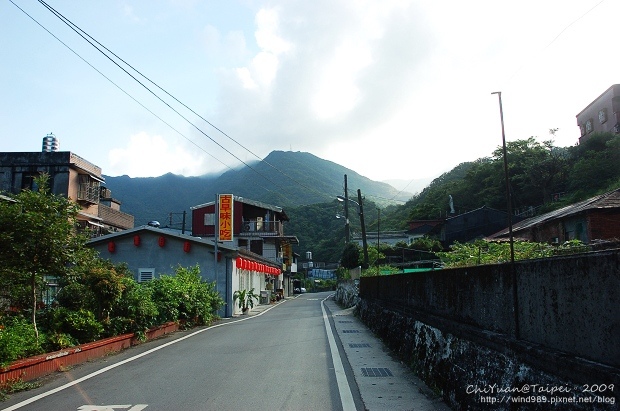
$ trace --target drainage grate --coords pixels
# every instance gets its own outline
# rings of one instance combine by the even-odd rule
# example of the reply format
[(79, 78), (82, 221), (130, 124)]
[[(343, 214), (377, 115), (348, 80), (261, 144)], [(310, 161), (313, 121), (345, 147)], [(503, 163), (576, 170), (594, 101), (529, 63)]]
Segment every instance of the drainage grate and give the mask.
[(342, 330), (343, 333), (358, 333), (361, 331), (357, 330)]
[(366, 377), (390, 377), (394, 375), (391, 372), (388, 368), (362, 368), (361, 371), (362, 371), (362, 375)]
[(370, 348), (371, 346), (370, 344), (366, 343), (349, 343), (349, 347), (352, 348)]
[(338, 321), (338, 323), (353, 323), (353, 321), (347, 320), (340, 320), (342, 321)]

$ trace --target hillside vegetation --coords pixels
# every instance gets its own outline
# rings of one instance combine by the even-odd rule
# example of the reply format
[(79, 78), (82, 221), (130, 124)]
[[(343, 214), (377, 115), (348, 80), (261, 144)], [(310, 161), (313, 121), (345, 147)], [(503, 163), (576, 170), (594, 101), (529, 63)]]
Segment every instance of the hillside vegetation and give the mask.
[[(513, 209), (516, 213), (540, 214), (620, 187), (620, 136), (607, 133), (594, 135), (583, 144), (567, 148), (555, 147), (551, 141), (539, 142), (532, 138), (507, 143), (510, 185), (512, 191)], [(505, 181), (502, 150), (499, 146), (489, 157), (463, 163), (432, 181), (430, 185), (402, 205), (382, 208), (380, 215), (380, 231), (408, 229), (408, 221), (419, 219), (435, 219), (448, 214), (450, 210), (449, 198), (451, 194), (456, 213), (462, 213), (484, 206), (506, 211)], [(340, 254), (336, 251), (344, 249), (344, 232), (343, 221), (335, 218), (336, 211), (342, 213), (342, 206), (335, 202), (308, 207), (287, 210), (292, 220), (286, 231), (300, 236), (300, 251), (312, 250), (315, 260), (338, 261)], [(367, 231), (376, 231), (378, 215), (375, 203), (367, 202), (364, 206)], [(359, 232), (359, 221), (354, 212), (350, 218), (353, 230)]]
[(390, 199), (403, 201), (409, 199), (410, 193), (402, 193), (387, 184), (371, 180), (345, 167), (304, 152), (274, 151), (261, 162), (248, 163), (249, 167), (230, 170), (220, 175), (208, 175), (197, 177), (187, 177), (169, 174), (158, 177), (140, 178), (131, 178), (127, 176), (113, 177), (106, 176), (106, 185), (111, 189), (113, 196), (122, 201), (122, 211), (134, 215), (136, 225), (143, 225), (152, 220), (158, 220), (164, 225), (170, 224), (169, 213), (177, 213), (173, 217), (173, 225), (180, 229), (180, 214), (184, 211), (188, 212), (188, 225), (191, 218), (189, 207), (214, 201), (217, 193), (228, 193), (254, 200), (283, 207), (288, 211), (289, 207), (329, 202), (342, 194), (344, 175), (348, 176), (349, 186), (361, 189), (366, 194), (386, 202)]

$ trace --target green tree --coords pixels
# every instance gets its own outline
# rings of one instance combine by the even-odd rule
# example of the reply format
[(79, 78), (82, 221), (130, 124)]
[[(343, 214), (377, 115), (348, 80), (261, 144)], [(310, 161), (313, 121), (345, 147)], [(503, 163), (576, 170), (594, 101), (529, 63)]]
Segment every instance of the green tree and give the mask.
[(125, 264), (115, 265), (109, 261), (99, 258), (96, 251), (86, 247), (82, 252), (80, 263), (72, 267), (70, 273), (59, 281), (62, 287), (57, 296), (58, 303), (62, 306), (76, 310), (85, 309), (94, 312), (99, 321), (109, 318), (112, 307), (122, 296), (125, 286), (124, 278), (132, 276)]
[(360, 262), (363, 260), (360, 257), (362, 251), (358, 244), (353, 242), (349, 242), (345, 247), (341, 258), (340, 265), (348, 269), (352, 269), (360, 266)]
[(32, 323), (37, 336), (36, 314), (38, 306), (38, 295), (45, 286), (45, 276), (62, 277), (66, 275), (70, 267), (78, 261), (85, 242), (84, 238), (76, 234), (74, 227), (79, 207), (66, 198), (51, 193), (48, 185), (49, 175), (43, 174), (35, 179), (36, 190), (27, 189), (14, 196), (16, 202), (0, 202), (0, 283), (11, 290), (8, 296), (11, 305), (23, 309), (29, 306), (32, 311)]
[(620, 136), (609, 133), (604, 133), (593, 135), (582, 144), (571, 149), (571, 154), (574, 164), (570, 172), (569, 181), (569, 188), (573, 193), (577, 193), (581, 197), (586, 197), (595, 194), (596, 189), (606, 189), (620, 182)]

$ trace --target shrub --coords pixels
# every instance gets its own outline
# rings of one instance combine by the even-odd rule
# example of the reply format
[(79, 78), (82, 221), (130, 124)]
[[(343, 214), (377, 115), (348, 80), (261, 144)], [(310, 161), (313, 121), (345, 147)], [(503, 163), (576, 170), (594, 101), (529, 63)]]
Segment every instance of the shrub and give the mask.
[(45, 335), (44, 339), (42, 339), (45, 351), (47, 352), (56, 351), (77, 345), (78, 345), (78, 341), (70, 335), (63, 333), (54, 333)]
[(5, 318), (3, 327), (0, 331), (0, 366), (4, 367), (16, 360), (43, 352), (43, 350), (36, 336), (34, 325), (29, 321), (23, 318), (20, 317), (16, 318)]
[(157, 318), (160, 323), (180, 320), (189, 326), (196, 325), (202, 325), (211, 323), (215, 317), (218, 310), (223, 306), (224, 302), (216, 291), (214, 283), (209, 283), (202, 280), (199, 266), (187, 268), (179, 266), (175, 271), (175, 276), (162, 276), (150, 282), (149, 286), (153, 292), (153, 300), (157, 307), (159, 314)]
[(110, 319), (104, 322), (106, 335), (110, 336), (133, 332), (143, 332), (152, 326), (157, 325), (158, 309), (153, 299), (153, 289), (147, 284), (141, 284), (132, 279), (127, 277), (122, 280), (123, 284), (123, 292), (121, 298), (116, 301), (112, 306)]
[(103, 325), (96, 320), (93, 312), (82, 309), (75, 311), (62, 307), (49, 310), (47, 325), (49, 334), (59, 333), (60, 334), (68, 334), (72, 337), (79, 343), (91, 342), (99, 339), (104, 330)]
[(84, 284), (74, 282), (62, 287), (56, 296), (56, 300), (59, 304), (61, 306), (71, 310), (78, 310), (83, 309), (88, 310), (92, 310), (96, 308), (96, 303), (94, 294), (88, 286)]

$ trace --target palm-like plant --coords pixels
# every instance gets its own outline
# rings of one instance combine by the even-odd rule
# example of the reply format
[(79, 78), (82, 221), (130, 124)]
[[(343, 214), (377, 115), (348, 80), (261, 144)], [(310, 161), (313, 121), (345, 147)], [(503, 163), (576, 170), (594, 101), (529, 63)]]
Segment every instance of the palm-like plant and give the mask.
[(258, 300), (259, 296), (254, 293), (254, 288), (248, 290), (241, 290), (235, 291), (233, 295), (233, 300), (238, 300), (238, 306), (244, 313), (253, 308), (254, 306), (254, 300)]

